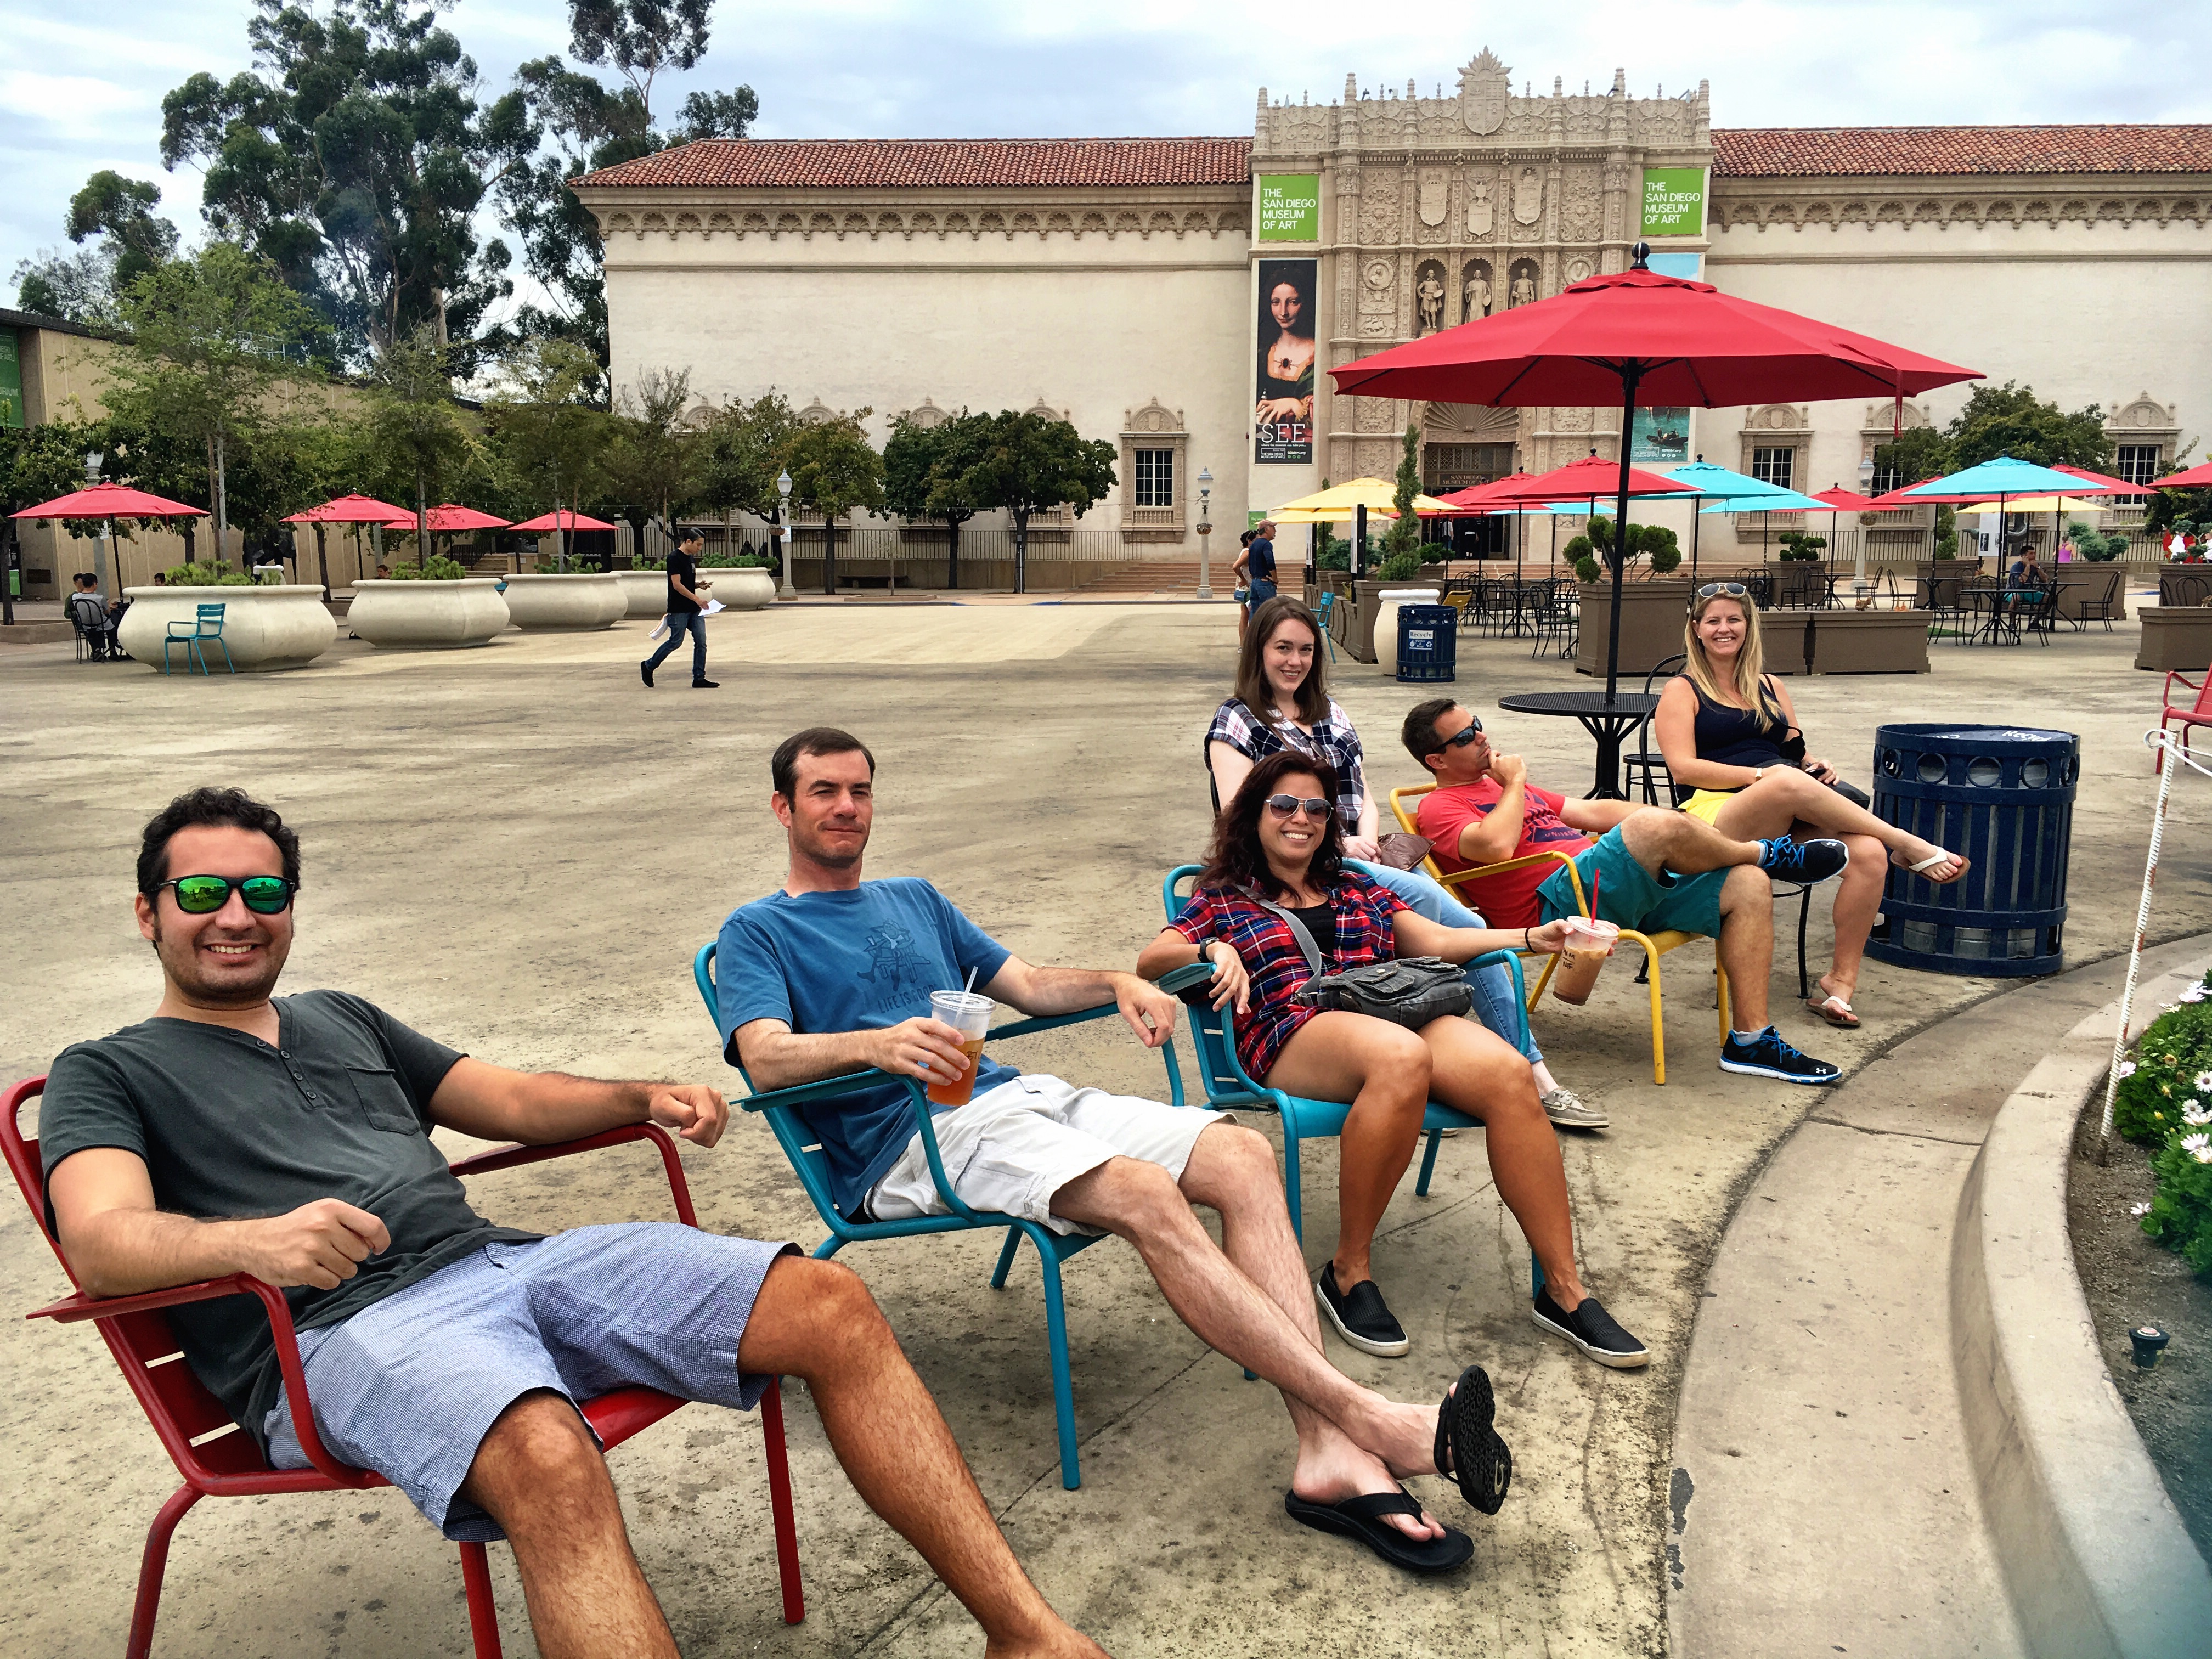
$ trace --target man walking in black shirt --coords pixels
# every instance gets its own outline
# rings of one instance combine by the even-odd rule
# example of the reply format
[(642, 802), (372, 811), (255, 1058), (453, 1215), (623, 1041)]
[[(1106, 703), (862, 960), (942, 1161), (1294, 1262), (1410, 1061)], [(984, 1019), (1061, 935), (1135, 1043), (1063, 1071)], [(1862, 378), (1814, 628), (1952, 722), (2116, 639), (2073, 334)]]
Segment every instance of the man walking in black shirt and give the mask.
[(677, 648), (688, 629), (691, 635), (693, 653), (691, 685), (699, 689), (716, 689), (719, 684), (706, 678), (707, 647), (696, 558), (704, 539), (694, 528), (682, 532), (678, 548), (666, 560), (666, 623), (669, 635), (654, 654), (640, 664), (642, 680), (647, 688), (653, 687), (654, 670)]

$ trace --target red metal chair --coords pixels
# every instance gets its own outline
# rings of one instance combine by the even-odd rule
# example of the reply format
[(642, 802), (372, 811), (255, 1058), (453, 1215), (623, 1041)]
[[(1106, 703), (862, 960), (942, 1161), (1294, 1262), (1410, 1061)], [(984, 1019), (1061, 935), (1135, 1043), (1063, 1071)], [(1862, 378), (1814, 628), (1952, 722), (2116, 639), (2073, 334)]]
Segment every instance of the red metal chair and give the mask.
[[(2178, 722), (2182, 726), (2181, 745), (2185, 753), (2190, 748), (2191, 727), (2212, 726), (2212, 671), (2208, 671), (2198, 684), (2191, 683), (2178, 670), (2168, 672), (2162, 693), (2163, 704), (2160, 729), (2163, 735), (2170, 723)], [(2176, 682), (2196, 694), (2193, 705), (2185, 708), (2173, 703), (2171, 693)], [(2154, 775), (2162, 766), (2164, 749), (2158, 750), (2154, 757)]]
[[(288, 1305), (282, 1291), (243, 1273), (141, 1294), (99, 1299), (79, 1293), (26, 1316), (68, 1322), (93, 1320), (185, 1482), (158, 1512), (146, 1541), (126, 1655), (134, 1659), (149, 1655), (171, 1537), (182, 1517), (201, 1498), (367, 1489), (390, 1484), (378, 1474), (343, 1465), (319, 1443)], [(285, 1393), (309, 1469), (274, 1469), (185, 1363), (164, 1309), (240, 1293), (259, 1297), (271, 1322)], [(499, 1148), (454, 1162), (456, 1175), (480, 1174), (632, 1141), (650, 1140), (659, 1152), (680, 1221), (698, 1224), (671, 1137), (655, 1126), (637, 1124), (552, 1146)], [(798, 1624), (804, 1613), (779, 1389), (773, 1382), (761, 1400), (770, 1499), (785, 1621)], [(17, 1082), (0, 1096), (0, 1148), (45, 1237), (67, 1273), (68, 1262), (46, 1223), (43, 1177), (36, 1139), (23, 1136), (18, 1121), (23, 1106), (43, 1091), (44, 1076)], [(687, 1402), (648, 1388), (632, 1386), (583, 1402), (583, 1413), (609, 1450)], [(476, 1659), (500, 1659), (501, 1650), (484, 1545), (459, 1545)]]

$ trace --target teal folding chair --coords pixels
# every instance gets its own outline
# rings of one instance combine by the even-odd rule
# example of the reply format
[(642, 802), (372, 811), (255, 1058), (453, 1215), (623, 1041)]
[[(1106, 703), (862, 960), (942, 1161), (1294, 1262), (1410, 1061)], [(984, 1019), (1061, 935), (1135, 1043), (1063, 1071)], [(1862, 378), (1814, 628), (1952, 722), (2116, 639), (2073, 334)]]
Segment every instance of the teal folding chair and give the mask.
[[(826, 1261), (848, 1243), (1004, 1227), (1007, 1233), (989, 1285), (1001, 1290), (1024, 1235), (1035, 1244), (1041, 1261), (1063, 1486), (1077, 1490), (1080, 1479), (1060, 1263), (1099, 1240), (1091, 1234), (1062, 1235), (1024, 1218), (975, 1210), (958, 1199), (945, 1173), (922, 1084), (874, 1069), (767, 1092), (753, 1092), (737, 1103), (765, 1117), (830, 1236), (812, 1253)], [(826, 1155), (796, 1108), (885, 1082), (902, 1083), (908, 1088), (933, 1182), (949, 1215), (856, 1223), (840, 1214), (830, 1196)], [(994, 1042), (1114, 1015), (1117, 1009), (1110, 1003), (1099, 1008), (1019, 1021), (992, 1029), (986, 1041)], [(714, 973), (717, 945), (710, 940), (694, 955), (694, 981), (725, 1045), (730, 1034), (721, 1031)], [(1164, 977), (1160, 986), (1172, 994), (1212, 978), (1212, 963), (1199, 963)], [(1172, 1106), (1186, 1104), (1172, 1039), (1162, 1046)], [(740, 1066), (749, 1091), (754, 1086)]]
[(1332, 614), (1335, 594), (1331, 591), (1325, 590), (1320, 593), (1314, 610), (1316, 619), (1321, 625), (1322, 635), (1330, 661), (1334, 662), (1336, 659), (1332, 635)]
[[(204, 676), (210, 673), (202, 650), (203, 641), (214, 641), (222, 652), (229, 672), (235, 675), (235, 667), (222, 636), (226, 607), (222, 602), (198, 604), (195, 620), (189, 624), (181, 619), (169, 621), (165, 633), (163, 672), (171, 672), (170, 648), (180, 643), (187, 648), (188, 663), (197, 663)], [(189, 628), (189, 632), (179, 634), (179, 628)]]
[[(1294, 1096), (1252, 1079), (1243, 1066), (1234, 1041), (1233, 1011), (1215, 1010), (1205, 998), (1186, 999), (1191, 1031), (1207, 1104), (1217, 1109), (1253, 1109), (1274, 1111), (1281, 1121), (1285, 1142), (1284, 1176), (1290, 1219), (1302, 1242), (1300, 1143), (1305, 1139), (1339, 1138), (1352, 1104)], [(1427, 1196), (1444, 1128), (1480, 1127), (1480, 1121), (1432, 1100), (1426, 1106), (1423, 1123), (1425, 1145), (1416, 1186), (1417, 1196)], [(1504, 965), (1513, 978), (1523, 1038), (1526, 1035), (1526, 991), (1518, 957), (1509, 951), (1478, 957), (1467, 966)], [(1171, 869), (1163, 884), (1164, 910), (1170, 922), (1180, 913), (1188, 895), (1178, 896), (1176, 887), (1194, 878), (1202, 866), (1189, 863)], [(1532, 1295), (1543, 1283), (1541, 1270), (1531, 1252)], [(1172, 975), (1159, 981), (1164, 988), (1183, 989)]]

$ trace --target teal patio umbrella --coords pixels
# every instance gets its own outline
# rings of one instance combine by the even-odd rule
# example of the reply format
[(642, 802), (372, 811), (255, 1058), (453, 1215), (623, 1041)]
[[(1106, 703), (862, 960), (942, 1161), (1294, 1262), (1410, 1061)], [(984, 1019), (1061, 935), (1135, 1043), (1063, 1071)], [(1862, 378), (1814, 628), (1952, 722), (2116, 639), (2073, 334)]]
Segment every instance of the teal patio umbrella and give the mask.
[(2094, 479), (2004, 455), (1892, 493), (1897, 500), (1918, 503), (1926, 501), (1997, 501), (1999, 514), (2000, 574), (2003, 568), (2003, 503), (2009, 497), (2079, 495), (2108, 490), (2111, 486)]
[[(1704, 460), (1701, 453), (1695, 461), (1675, 467), (1666, 476), (1693, 487), (1700, 498), (1725, 501), (1753, 497), (1790, 493), (1784, 488)], [(1692, 518), (1692, 581), (1695, 584), (1698, 560), (1699, 526), (1697, 517)]]
[(1761, 531), (1762, 563), (1767, 557), (1767, 515), (1775, 511), (1818, 512), (1827, 510), (1826, 504), (1796, 491), (1763, 485), (1762, 493), (1735, 495), (1703, 509), (1700, 516), (1759, 512), (1762, 516)]

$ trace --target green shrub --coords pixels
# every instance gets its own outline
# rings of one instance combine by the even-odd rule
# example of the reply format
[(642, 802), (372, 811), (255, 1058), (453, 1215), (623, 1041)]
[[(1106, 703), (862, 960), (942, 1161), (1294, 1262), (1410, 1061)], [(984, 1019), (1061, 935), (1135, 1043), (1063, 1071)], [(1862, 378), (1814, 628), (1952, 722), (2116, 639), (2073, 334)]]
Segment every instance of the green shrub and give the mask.
[(2212, 1081), (2200, 1082), (2199, 1079), (2212, 1079), (2212, 999), (2184, 1001), (2154, 1019), (2141, 1036), (2127, 1062), (2115, 1096), (2115, 1127), (2131, 1141), (2154, 1146), (2162, 1145), (2184, 1127), (2182, 1115), (2191, 1100), (2212, 1109)]
[(1656, 550), (1650, 556), (1650, 567), (1655, 574), (1664, 575), (1671, 573), (1680, 566), (1682, 556), (1679, 547), (1668, 547)]
[(1347, 573), (1351, 568), (1352, 543), (1348, 540), (1329, 537), (1322, 544), (1316, 556), (1316, 569)]
[(2086, 523), (2074, 522), (2067, 526), (2068, 538), (2078, 556), (2087, 562), (2112, 562), (2126, 552), (2129, 544), (2128, 537), (2120, 533), (2106, 535)]
[(1935, 521), (1934, 558), (1940, 561), (1954, 560), (1957, 555), (1956, 512), (1954, 507), (1938, 505)]
[(1780, 532), (1777, 538), (1782, 549), (1779, 557), (1782, 562), (1818, 562), (1827, 544), (1826, 538), (1802, 531), (1791, 530)]
[(1421, 562), (1419, 553), (1409, 548), (1401, 548), (1382, 560), (1376, 571), (1377, 579), (1389, 582), (1402, 582), (1413, 580), (1418, 574)]
[[(768, 556), (746, 550), (732, 553), (726, 550), (716, 550), (701, 556), (696, 562), (699, 568), (771, 568), (774, 562)], [(665, 568), (665, 562), (653, 568)]]
[[(1585, 552), (1573, 560), (1573, 567), (1578, 580), (1586, 584), (1595, 584), (1600, 580), (1601, 569), (1598, 562), (1593, 554)], [(1572, 552), (1571, 543), (1568, 551)], [(1587, 538), (1577, 538), (1582, 541)]]
[(396, 580), (448, 580), (464, 579), (469, 573), (466, 568), (456, 561), (434, 553), (424, 564), (402, 563), (392, 568), (389, 579)]
[(256, 586), (254, 578), (247, 573), (231, 570), (223, 565), (213, 562), (188, 562), (167, 568), (164, 574), (165, 581), (171, 586)]

